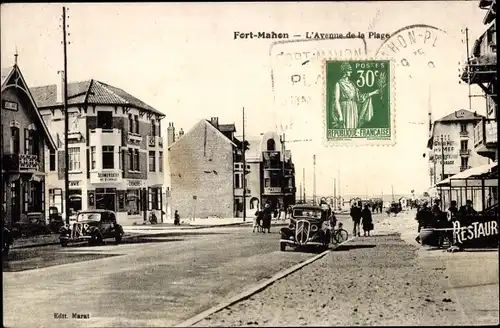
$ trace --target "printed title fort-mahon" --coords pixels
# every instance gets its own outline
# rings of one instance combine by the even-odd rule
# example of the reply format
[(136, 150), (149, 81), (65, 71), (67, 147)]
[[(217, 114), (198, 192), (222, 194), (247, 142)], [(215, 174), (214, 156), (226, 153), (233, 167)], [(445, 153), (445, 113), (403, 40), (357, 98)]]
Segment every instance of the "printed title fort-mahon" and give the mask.
[[(304, 37), (307, 39), (331, 39), (354, 38), (360, 38), (379, 39), (383, 40), (387, 39), (391, 36), (386, 33), (368, 32), (366, 36), (363, 32), (332, 33), (306, 32)], [(286, 39), (290, 38), (289, 33), (264, 32), (241, 32), (237, 31), (233, 33), (233, 39)], [(303, 34), (295, 34), (292, 36), (296, 37), (301, 38)]]

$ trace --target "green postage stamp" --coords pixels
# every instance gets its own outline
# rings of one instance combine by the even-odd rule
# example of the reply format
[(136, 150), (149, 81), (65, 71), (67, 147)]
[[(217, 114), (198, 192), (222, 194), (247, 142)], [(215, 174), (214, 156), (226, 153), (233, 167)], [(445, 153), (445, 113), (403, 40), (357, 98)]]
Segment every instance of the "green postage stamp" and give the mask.
[(344, 59), (340, 60), (325, 60), (323, 69), (324, 75), (324, 116), (326, 140), (328, 146), (373, 145), (395, 145), (395, 139), (394, 82), (394, 66), (392, 61), (387, 59)]

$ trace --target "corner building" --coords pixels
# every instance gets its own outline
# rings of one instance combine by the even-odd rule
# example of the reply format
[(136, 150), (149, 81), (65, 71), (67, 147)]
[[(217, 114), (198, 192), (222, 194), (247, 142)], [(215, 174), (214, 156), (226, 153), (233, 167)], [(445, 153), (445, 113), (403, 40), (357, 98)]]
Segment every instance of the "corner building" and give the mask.
[[(109, 209), (117, 212), (118, 222), (124, 224), (143, 223), (153, 211), (159, 220), (162, 218), (162, 190), (164, 178), (163, 142), (160, 123), (164, 114), (148, 105), (121, 89), (96, 80), (68, 84), (68, 104), (69, 126), (68, 134), (69, 170), (69, 211), (93, 209)], [(49, 85), (30, 89), (33, 95), (49, 130), (57, 145), (57, 151), (51, 151), (45, 158), (48, 172), (45, 190), (47, 197), (47, 207), (54, 206), (65, 214), (64, 201), (65, 194), (64, 175), (65, 169), (64, 146), (64, 133), (63, 86)]]

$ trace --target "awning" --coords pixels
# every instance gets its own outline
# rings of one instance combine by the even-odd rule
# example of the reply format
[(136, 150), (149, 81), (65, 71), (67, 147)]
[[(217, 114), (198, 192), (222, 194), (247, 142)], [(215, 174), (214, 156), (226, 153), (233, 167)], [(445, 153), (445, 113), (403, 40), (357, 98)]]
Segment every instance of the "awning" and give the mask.
[(466, 179), (472, 179), (486, 174), (497, 168), (497, 162), (492, 163), (479, 166), (466, 170), (448, 178), (437, 183), (432, 187), (437, 187), (450, 186), (451, 180)]

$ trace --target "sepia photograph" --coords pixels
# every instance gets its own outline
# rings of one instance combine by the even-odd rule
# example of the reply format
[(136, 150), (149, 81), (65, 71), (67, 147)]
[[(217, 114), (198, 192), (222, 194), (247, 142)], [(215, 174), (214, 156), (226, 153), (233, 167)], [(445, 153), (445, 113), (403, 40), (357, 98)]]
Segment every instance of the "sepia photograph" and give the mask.
[(0, 4), (1, 94), (0, 184), (2, 232), (2, 326), (17, 328), (99, 327), (454, 326), (469, 325), (496, 326), (500, 324), (497, 62), (496, 0), (440, 1), (225, 2), (5, 3)]

